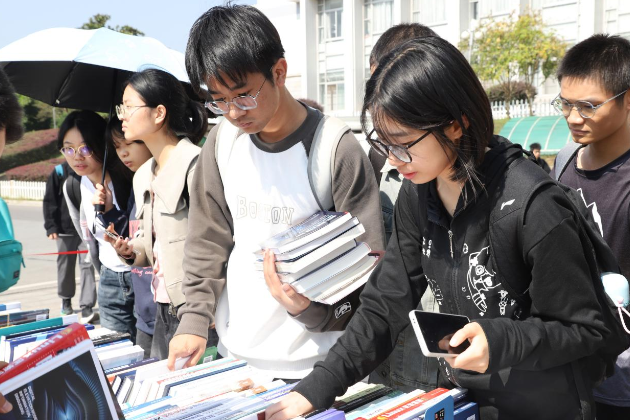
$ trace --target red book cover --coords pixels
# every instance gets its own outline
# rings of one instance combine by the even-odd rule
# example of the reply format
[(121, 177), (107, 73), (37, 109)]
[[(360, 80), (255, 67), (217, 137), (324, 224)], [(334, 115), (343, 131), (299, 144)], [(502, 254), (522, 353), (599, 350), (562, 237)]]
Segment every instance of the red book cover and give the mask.
[(0, 371), (0, 383), (12, 378), (41, 363), (47, 361), (64, 350), (69, 348), (84, 340), (90, 339), (84, 326), (78, 323), (73, 323), (58, 333), (49, 338), (43, 343), (22, 357), (15, 360)]
[(431, 399), (448, 392), (448, 390), (443, 388), (437, 388), (429, 392), (419, 395), (396, 406), (374, 417), (370, 418), (370, 420), (393, 420), (399, 417), (403, 414), (412, 410), (413, 410), (425, 402)]

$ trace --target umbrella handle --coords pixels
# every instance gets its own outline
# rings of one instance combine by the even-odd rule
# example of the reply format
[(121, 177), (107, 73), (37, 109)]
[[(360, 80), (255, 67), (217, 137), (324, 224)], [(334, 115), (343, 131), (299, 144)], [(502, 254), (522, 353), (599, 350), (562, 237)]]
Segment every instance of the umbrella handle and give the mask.
[[(101, 185), (105, 186), (106, 174), (106, 164), (107, 162), (108, 148), (106, 144), (103, 162), (102, 175), (102, 181)], [(105, 205), (103, 204), (95, 204), (94, 208), (97, 214), (101, 214), (105, 212)]]

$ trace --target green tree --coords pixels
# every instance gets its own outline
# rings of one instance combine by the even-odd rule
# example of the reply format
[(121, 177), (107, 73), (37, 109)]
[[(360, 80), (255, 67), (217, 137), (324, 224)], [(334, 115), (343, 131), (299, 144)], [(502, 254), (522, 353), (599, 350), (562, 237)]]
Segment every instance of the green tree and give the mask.
[[(506, 19), (487, 19), (480, 24), (476, 31), (479, 35), (472, 43), (472, 51), (468, 40), (462, 40), (459, 46), (462, 51), (466, 51), (469, 55), (472, 66), (481, 80), (498, 83), (502, 86), (507, 115), (510, 115), (510, 102), (514, 97), (515, 85), (519, 78), (532, 85), (537, 74), (542, 73), (543, 81), (555, 73), (559, 61), (568, 46), (551, 30), (545, 26), (539, 13), (530, 11), (517, 17), (513, 14)], [(531, 116), (533, 113), (533, 96), (530, 92), (527, 96)]]
[(113, 27), (106, 24), (111, 19), (110, 15), (101, 14), (97, 14), (91, 17), (90, 17), (88, 22), (83, 24), (79, 29), (98, 29), (104, 27), (121, 33), (138, 36), (144, 36), (145, 34), (141, 31), (135, 28), (128, 25), (119, 26)]

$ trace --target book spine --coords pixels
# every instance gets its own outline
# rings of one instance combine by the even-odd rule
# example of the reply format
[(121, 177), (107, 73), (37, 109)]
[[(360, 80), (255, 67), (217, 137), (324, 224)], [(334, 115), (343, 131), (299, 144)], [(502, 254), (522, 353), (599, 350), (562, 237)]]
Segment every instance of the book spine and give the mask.
[(85, 328), (82, 324), (75, 323), (71, 325), (52, 337), (23, 357), (14, 361), (0, 372), (0, 383), (16, 376), (37, 365), (43, 361), (47, 360), (53, 357), (63, 350), (72, 347), (82, 341), (90, 339)]

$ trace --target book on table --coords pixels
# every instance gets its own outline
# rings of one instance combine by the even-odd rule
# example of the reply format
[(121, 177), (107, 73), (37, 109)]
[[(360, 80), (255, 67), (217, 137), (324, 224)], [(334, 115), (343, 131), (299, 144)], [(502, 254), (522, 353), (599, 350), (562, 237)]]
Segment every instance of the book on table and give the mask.
[(17, 420), (70, 418), (80, 420), (96, 419), (111, 420), (120, 418), (92, 343), (84, 327), (79, 324), (72, 324), (23, 357), (14, 361), (0, 372), (0, 391), (14, 407), (11, 413), (0, 415), (0, 419), (13, 419)]

